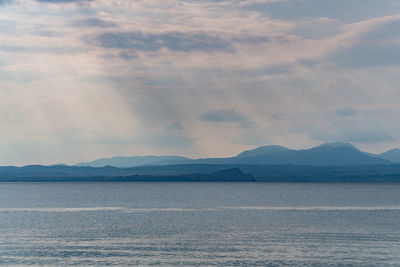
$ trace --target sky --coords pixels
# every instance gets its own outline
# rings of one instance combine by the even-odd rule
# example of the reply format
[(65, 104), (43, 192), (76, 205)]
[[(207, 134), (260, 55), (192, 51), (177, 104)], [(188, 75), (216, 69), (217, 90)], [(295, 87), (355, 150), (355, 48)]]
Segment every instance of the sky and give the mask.
[(92, 0), (0, 0), (0, 165), (75, 163), (113, 156), (154, 155), (181, 155), (195, 158), (232, 156), (246, 149), (273, 144), (299, 149), (333, 141), (351, 142), (362, 150), (377, 153), (400, 145), (400, 5), (397, 0)]

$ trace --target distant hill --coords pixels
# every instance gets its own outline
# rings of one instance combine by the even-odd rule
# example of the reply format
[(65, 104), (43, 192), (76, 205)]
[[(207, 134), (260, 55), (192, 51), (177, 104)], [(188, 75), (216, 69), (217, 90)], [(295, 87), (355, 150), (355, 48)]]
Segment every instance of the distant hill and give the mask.
[(334, 166), (357, 165), (380, 164), (388, 164), (392, 163), (389, 160), (370, 155), (361, 151), (353, 145), (346, 143), (327, 143), (310, 149), (300, 150), (295, 150), (277, 146), (266, 146), (242, 152), (235, 157), (229, 158), (200, 159), (193, 162), (207, 164), (277, 164), (291, 164), (298, 165), (321, 166)]
[(269, 146), (265, 146), (259, 147), (255, 149), (249, 150), (247, 150), (237, 155), (236, 158), (243, 158), (257, 156), (261, 156), (276, 153), (289, 151), (290, 149), (281, 146), (275, 145), (271, 145)]
[(39, 166), (39, 165), (20, 167), (0, 167), (0, 182), (371, 182), (400, 183), (400, 164), (359, 165), (349, 166), (313, 166), (291, 165), (227, 165), (185, 164), (183, 165), (147, 166), (128, 168), (104, 167), (100, 168), (69, 166)]
[(190, 159), (184, 157), (176, 156), (140, 156), (124, 157), (116, 156), (118, 157), (106, 158), (99, 159), (92, 161), (88, 162), (84, 162), (76, 164), (76, 166), (97, 167), (113, 166), (114, 167), (124, 168), (140, 166), (151, 165), (156, 165), (163, 166), (161, 165), (182, 164), (187, 163), (191, 161)]
[(392, 149), (378, 155), (379, 157), (384, 159), (389, 160), (395, 163), (400, 163), (400, 149), (396, 148), (394, 149)]
[(156, 166), (154, 172), (150, 166), (141, 168), (150, 168), (146, 171), (134, 168), (127, 168), (105, 167), (98, 168), (90, 167), (64, 166), (48, 166), (32, 165), (23, 167), (0, 167), (0, 182), (255, 182), (256, 180), (252, 174), (243, 172), (239, 168), (232, 166), (222, 166), (207, 168), (207, 166), (198, 166), (190, 168), (179, 168), (179, 166), (188, 166), (186, 165), (177, 165), (177, 170), (170, 171), (156, 170), (163, 166)]
[[(387, 159), (381, 156), (363, 152), (351, 144), (347, 143), (335, 142), (337, 143), (328, 143), (308, 149), (298, 150), (291, 149), (275, 145), (259, 147), (254, 149), (245, 151), (233, 157), (223, 158), (212, 158), (192, 159), (176, 156), (155, 156), (117, 157), (101, 159), (90, 162), (76, 164), (79, 166), (99, 167), (110, 166), (124, 168), (150, 165), (155, 166), (189, 164), (217, 164), (221, 165), (226, 164), (230, 165), (241, 164), (268, 164), (273, 165), (288, 164), (312, 166), (335, 166), (358, 165), (383, 164), (392, 164), (391, 160), (395, 162), (400, 162), (400, 150), (389, 153)], [(393, 156), (395, 152), (399, 153), (398, 157)]]

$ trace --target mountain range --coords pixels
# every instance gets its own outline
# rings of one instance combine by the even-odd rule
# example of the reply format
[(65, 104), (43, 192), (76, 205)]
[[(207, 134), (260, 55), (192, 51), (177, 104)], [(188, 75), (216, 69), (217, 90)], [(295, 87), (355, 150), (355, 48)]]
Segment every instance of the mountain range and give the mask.
[(275, 145), (271, 146), (264, 146), (242, 152), (235, 156), (226, 158), (211, 158), (193, 159), (176, 156), (151, 156), (119, 157), (101, 159), (72, 166), (61, 164), (48, 166), (34, 165), (21, 167), (9, 166), (0, 167), (0, 182), (144, 182), (282, 182), (371, 182), (400, 183), (400, 149), (393, 149), (381, 154), (374, 154), (363, 152), (356, 147), (348, 143), (327, 143), (309, 149), (297, 150)]
[(209, 158), (193, 159), (177, 156), (144, 156), (122, 157), (103, 158), (88, 162), (79, 163), (75, 166), (100, 167), (111, 166), (121, 168), (125, 168), (141, 166), (159, 166), (189, 164), (202, 164), (235, 165), (241, 164), (250, 165), (282, 165), (287, 164), (311, 166), (339, 166), (362, 165), (387, 164), (400, 163), (400, 149), (393, 149), (380, 154), (374, 154), (363, 152), (356, 147), (348, 143), (337, 142), (333, 143), (327, 143), (308, 149), (297, 150), (275, 145), (263, 146), (250, 150), (244, 151), (233, 157), (221, 158)]
[(125, 157), (118, 156), (110, 158), (103, 158), (99, 159), (89, 162), (84, 162), (76, 164), (76, 166), (96, 167), (100, 167), (111, 166), (121, 168), (125, 168), (141, 166), (152, 165), (159, 165), (157, 166), (176, 164), (182, 164), (187, 163), (191, 161), (191, 159), (179, 156), (137, 156)]

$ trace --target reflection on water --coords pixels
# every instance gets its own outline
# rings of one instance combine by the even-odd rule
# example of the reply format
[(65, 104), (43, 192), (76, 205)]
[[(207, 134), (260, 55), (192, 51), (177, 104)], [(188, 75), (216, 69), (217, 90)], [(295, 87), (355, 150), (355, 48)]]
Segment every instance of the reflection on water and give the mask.
[(0, 265), (29, 265), (108, 266), (112, 265), (215, 266), (398, 266), (400, 259), (400, 231), (398, 225), (400, 218), (400, 185), (358, 184), (277, 184), (173, 183), (169, 184), (155, 183), (112, 183), (72, 184), (0, 184)]

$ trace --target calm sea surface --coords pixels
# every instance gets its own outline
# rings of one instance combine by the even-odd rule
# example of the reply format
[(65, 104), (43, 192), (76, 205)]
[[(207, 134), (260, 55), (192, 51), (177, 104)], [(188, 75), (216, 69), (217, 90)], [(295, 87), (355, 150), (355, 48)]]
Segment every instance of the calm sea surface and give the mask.
[(20, 183), (2, 183), (0, 187), (0, 266), (64, 266), (104, 266), (151, 265), (174, 266), (400, 266), (400, 184), (337, 184), (285, 183)]

